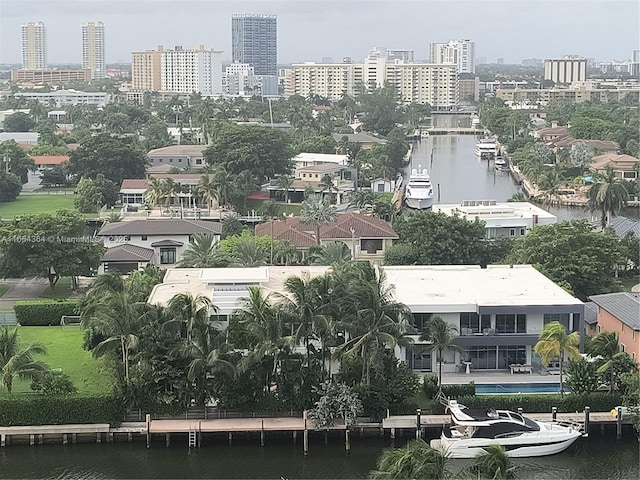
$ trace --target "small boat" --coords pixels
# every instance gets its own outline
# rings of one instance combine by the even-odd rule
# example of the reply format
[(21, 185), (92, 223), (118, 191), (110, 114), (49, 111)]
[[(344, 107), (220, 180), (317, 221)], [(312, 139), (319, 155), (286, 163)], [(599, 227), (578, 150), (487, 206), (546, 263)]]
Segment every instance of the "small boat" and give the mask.
[(428, 209), (433, 207), (433, 189), (427, 169), (421, 169), (421, 165), (418, 165), (418, 169), (412, 169), (407, 185), (405, 193), (405, 203), (407, 207), (414, 209)]
[(454, 400), (449, 400), (447, 407), (451, 417), (451, 426), (444, 428), (440, 439), (432, 440), (430, 445), (442, 452), (447, 452), (451, 458), (474, 458), (478, 453), (482, 453), (487, 446), (497, 444), (503, 446), (510, 456), (516, 458), (552, 455), (564, 451), (583, 435), (581, 424), (568, 422), (538, 422), (512, 411), (489, 408), (470, 409)]
[(499, 151), (497, 144), (495, 140), (490, 138), (482, 138), (476, 143), (475, 150), (475, 154), (482, 159), (493, 159), (498, 155)]
[(498, 155), (495, 160), (494, 163), (495, 169), (498, 170), (503, 171), (508, 170), (508, 164), (507, 160), (502, 157), (503, 156)]

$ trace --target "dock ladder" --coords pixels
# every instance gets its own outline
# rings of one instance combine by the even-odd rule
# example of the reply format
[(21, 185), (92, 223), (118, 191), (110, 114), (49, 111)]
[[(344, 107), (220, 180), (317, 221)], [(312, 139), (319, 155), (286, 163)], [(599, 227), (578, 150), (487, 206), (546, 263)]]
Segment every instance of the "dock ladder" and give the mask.
[(188, 444), (189, 448), (193, 448), (197, 447), (197, 428), (195, 425), (191, 424), (189, 427), (188, 436)]

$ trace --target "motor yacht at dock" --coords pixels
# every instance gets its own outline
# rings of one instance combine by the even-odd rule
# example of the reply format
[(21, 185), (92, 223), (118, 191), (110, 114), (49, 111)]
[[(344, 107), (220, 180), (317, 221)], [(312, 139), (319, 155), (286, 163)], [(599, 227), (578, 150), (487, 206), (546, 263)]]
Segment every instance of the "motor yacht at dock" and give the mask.
[(422, 169), (420, 164), (417, 169), (412, 169), (406, 188), (405, 195), (405, 204), (408, 208), (417, 209), (428, 209), (433, 207), (433, 187), (427, 169)]
[(476, 144), (475, 149), (475, 153), (479, 158), (488, 160), (496, 158), (499, 153), (499, 149), (496, 140), (489, 138), (481, 138)]

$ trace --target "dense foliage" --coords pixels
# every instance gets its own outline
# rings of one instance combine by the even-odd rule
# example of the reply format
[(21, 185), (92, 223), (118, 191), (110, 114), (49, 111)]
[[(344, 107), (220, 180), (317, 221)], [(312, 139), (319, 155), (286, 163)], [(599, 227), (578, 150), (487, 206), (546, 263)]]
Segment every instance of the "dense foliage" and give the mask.
[(52, 396), (39, 395), (33, 396), (0, 397), (0, 426), (35, 425), (80, 424), (106, 423), (118, 427), (124, 416), (124, 409), (119, 399), (112, 397), (96, 397)]
[(60, 325), (61, 317), (65, 315), (78, 315), (78, 302), (75, 300), (53, 300), (31, 301), (27, 300), (25, 301), (19, 301), (14, 305), (14, 309), (18, 323), (22, 326), (56, 326)]

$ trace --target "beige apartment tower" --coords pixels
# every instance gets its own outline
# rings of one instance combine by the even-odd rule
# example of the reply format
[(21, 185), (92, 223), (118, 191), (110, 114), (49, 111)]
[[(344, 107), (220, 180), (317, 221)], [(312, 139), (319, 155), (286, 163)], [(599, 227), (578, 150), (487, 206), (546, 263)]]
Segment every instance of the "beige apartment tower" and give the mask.
[(550, 80), (557, 84), (570, 84), (574, 82), (582, 82), (586, 80), (587, 59), (578, 59), (568, 58), (566, 59), (545, 59), (544, 64), (544, 80)]
[(105, 31), (103, 22), (88, 22), (82, 24), (82, 48), (83, 68), (92, 70), (92, 79), (100, 79), (106, 77), (105, 57)]
[(21, 26), (22, 32), (22, 67), (29, 70), (42, 69), (46, 68), (47, 64), (47, 50), (46, 27), (43, 22), (27, 22)]
[(162, 53), (164, 49), (160, 44), (155, 50), (151, 50), (132, 52), (132, 88), (136, 91), (160, 91), (162, 78)]

